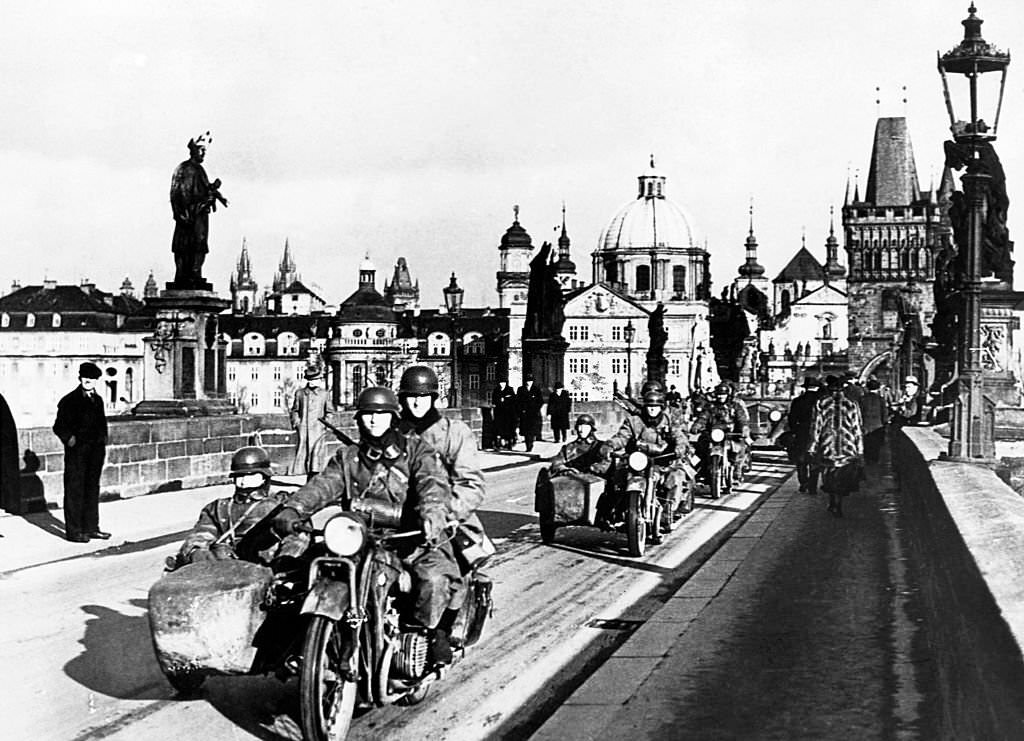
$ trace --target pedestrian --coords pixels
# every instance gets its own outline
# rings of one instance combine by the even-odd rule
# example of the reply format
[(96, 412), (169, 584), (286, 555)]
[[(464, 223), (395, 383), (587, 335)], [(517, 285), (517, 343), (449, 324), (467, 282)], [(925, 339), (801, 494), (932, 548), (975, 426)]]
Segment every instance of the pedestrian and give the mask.
[(510, 449), (516, 444), (516, 428), (518, 417), (516, 402), (516, 393), (508, 384), (506, 379), (501, 379), (492, 394), (493, 421), (494, 431), (493, 436), (495, 450)]
[(892, 406), (893, 416), (892, 424), (897, 428), (908, 425), (916, 425), (919, 421), (921, 416), (920, 389), (917, 377), (909, 375), (904, 379), (903, 391)]
[(866, 390), (858, 402), (861, 410), (864, 438), (864, 455), (867, 462), (877, 462), (880, 457), (881, 449), (885, 439), (885, 426), (887, 421), (888, 409), (886, 402), (881, 393), (881, 384), (877, 379), (871, 378), (866, 385)]
[(666, 401), (669, 406), (677, 408), (682, 406), (682, 397), (675, 385), (671, 385), (668, 392), (666, 394)]
[(322, 368), (318, 365), (311, 365), (304, 370), (306, 386), (296, 392), (290, 411), (291, 426), (298, 434), (295, 454), (288, 471), (288, 475), (305, 475), (307, 480), (323, 469), (328, 459), (327, 448), (327, 429), (320, 420), (334, 410), (329, 393), (321, 386), (323, 375)]
[(808, 452), (816, 458), (822, 472), (822, 488), (829, 493), (828, 510), (837, 517), (842, 517), (842, 498), (858, 488), (861, 473), (860, 464), (863, 459), (863, 431), (860, 406), (843, 392), (843, 382), (839, 377), (829, 375), (826, 380), (826, 389), (815, 405), (814, 415)]
[(92, 539), (109, 539), (112, 535), (99, 529), (99, 484), (104, 462), (108, 431), (103, 401), (94, 390), (101, 375), (100, 367), (91, 362), (83, 362), (79, 368), (79, 386), (59, 400), (53, 431), (64, 445), (64, 471), (63, 475), (64, 495), (65, 534), (68, 541), (84, 543)]
[(572, 399), (561, 382), (556, 382), (555, 387), (548, 399), (547, 415), (549, 416), (554, 442), (567, 442), (567, 432), (569, 428), (569, 421), (571, 413)]
[(541, 409), (543, 405), (542, 393), (531, 375), (525, 375), (524, 384), (516, 391), (516, 404), (519, 417), (519, 432), (524, 438), (525, 448), (527, 452), (531, 451), (535, 440), (542, 440), (541, 433)]
[(787, 419), (788, 429), (792, 433), (791, 450), (797, 470), (800, 492), (812, 495), (817, 494), (819, 471), (814, 465), (808, 451), (815, 407), (820, 391), (820, 381), (812, 376), (805, 376), (802, 387), (804, 391), (791, 402)]
[(19, 452), (19, 443), (16, 425), (10, 409), (4, 397), (0, 394), (0, 507), (10, 513), (15, 514), (22, 514), (23, 510), (21, 492)]
[(861, 386), (859, 377), (854, 373), (849, 371), (843, 374), (844, 393), (855, 402), (859, 402), (866, 390)]

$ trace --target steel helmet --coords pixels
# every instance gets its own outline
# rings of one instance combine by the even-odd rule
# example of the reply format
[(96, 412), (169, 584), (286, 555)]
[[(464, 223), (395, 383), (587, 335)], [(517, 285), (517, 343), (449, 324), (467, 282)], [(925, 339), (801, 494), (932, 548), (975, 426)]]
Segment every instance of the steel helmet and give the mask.
[(716, 396), (723, 395), (727, 396), (731, 394), (731, 388), (727, 383), (723, 382), (717, 385), (714, 390), (714, 395)]
[(640, 394), (642, 396), (648, 392), (654, 390), (660, 391), (664, 394), (665, 389), (663, 384), (656, 380), (651, 379), (644, 382), (644, 383), (641, 387)]
[(364, 389), (358, 396), (356, 406), (358, 412), (389, 412), (398, 417), (401, 411), (397, 397), (391, 389), (384, 387), (377, 386)]
[(272, 475), (270, 458), (268, 454), (263, 448), (255, 446), (246, 446), (237, 450), (232, 458), (230, 466), (230, 476), (235, 477), (255, 473), (259, 473), (268, 477)]
[(408, 368), (402, 374), (399, 386), (399, 393), (411, 395), (432, 395), (437, 396), (439, 387), (437, 375), (430, 367), (423, 365), (416, 365)]
[(595, 418), (589, 414), (585, 413), (578, 416), (575, 422), (574, 428), (577, 428), (584, 424), (590, 425), (592, 428), (596, 428)]
[(645, 406), (652, 406), (656, 405), (663, 406), (666, 404), (666, 397), (664, 391), (659, 383), (657, 386), (652, 386), (642, 393), (642, 401)]

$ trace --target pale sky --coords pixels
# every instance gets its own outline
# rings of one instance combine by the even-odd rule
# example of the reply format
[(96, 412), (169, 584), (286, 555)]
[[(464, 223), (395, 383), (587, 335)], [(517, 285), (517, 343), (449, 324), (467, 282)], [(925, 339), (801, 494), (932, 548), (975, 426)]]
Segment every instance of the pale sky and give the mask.
[[(152, 268), (160, 285), (173, 278), (169, 181), (190, 137), (210, 129), (213, 139), (204, 166), (232, 204), (211, 217), (211, 251), (203, 273), (223, 295), (245, 236), (259, 284), (270, 284), (287, 236), (303, 278), (336, 304), (356, 288), (358, 264), (367, 250), (378, 267), (378, 289), (399, 256), (406, 256), (426, 307), (440, 305), (448, 273), (455, 269), (469, 305), (497, 305), (498, 242), (511, 221), (514, 203), (535, 244), (555, 239), (564, 200), (574, 261), (589, 282), (590, 256), (606, 224), (634, 195), (650, 153), (668, 179), (667, 195), (693, 216), (695, 233), (708, 242), (716, 291), (733, 279), (742, 260), (751, 197), (761, 260), (773, 278), (798, 248), (805, 228), (808, 247), (823, 261), (831, 205), (842, 206), (848, 170), (865, 180), (877, 116), (907, 115), (922, 187), (939, 176), (948, 124), (934, 57), (959, 43), (968, 0), (830, 1), (766, 0), (568, 2), (487, 0), (292, 3), (127, 1), (6, 4), (0, 38), (2, 203), (0, 285), (90, 280), (113, 292), (128, 275), (139, 291)], [(1024, 61), (1011, 64), (996, 147), (1008, 176), (1011, 238), (1016, 238), (1024, 187)], [(978, 0), (985, 39), (1011, 51), (1024, 41), (1024, 8), (1018, 0)]]

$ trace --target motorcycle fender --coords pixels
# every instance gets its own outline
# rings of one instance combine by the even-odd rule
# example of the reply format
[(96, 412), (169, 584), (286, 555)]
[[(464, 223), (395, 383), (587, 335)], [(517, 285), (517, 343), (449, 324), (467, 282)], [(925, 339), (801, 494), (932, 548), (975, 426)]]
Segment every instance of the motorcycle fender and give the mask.
[(316, 583), (307, 595), (299, 612), (304, 615), (320, 615), (335, 621), (340, 620), (350, 605), (349, 589), (347, 584), (335, 580), (323, 579)]

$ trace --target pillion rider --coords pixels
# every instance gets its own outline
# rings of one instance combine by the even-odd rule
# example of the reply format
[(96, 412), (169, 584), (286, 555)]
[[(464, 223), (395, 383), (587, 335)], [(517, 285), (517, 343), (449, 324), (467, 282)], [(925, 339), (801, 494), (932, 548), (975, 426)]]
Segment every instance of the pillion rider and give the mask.
[[(686, 475), (683, 466), (682, 458), (685, 454), (688, 442), (684, 430), (679, 427), (676, 416), (668, 413), (666, 395), (662, 384), (653, 381), (645, 384), (642, 390), (640, 411), (638, 415), (631, 414), (626, 417), (617, 432), (606, 442), (610, 452), (622, 450), (643, 452), (652, 458), (670, 453), (678, 454), (669, 462), (653, 464), (661, 478), (660, 487), (666, 499), (663, 514), (662, 529), (668, 531), (678, 508), (685, 500)], [(599, 510), (605, 509), (599, 504)]]
[[(403, 432), (416, 434), (438, 453), (446, 470), (451, 490), (451, 510), (460, 524), (458, 537), (453, 541), (456, 553), (465, 567), (478, 565), (493, 548), (476, 513), (485, 496), (485, 480), (479, 463), (477, 442), (469, 426), (464, 421), (450, 419), (440, 413), (436, 406), (439, 390), (437, 374), (428, 366), (418, 365), (406, 368), (401, 377), (399, 387), (399, 399), (402, 406), (400, 428)], [(446, 620), (453, 620), (458, 610), (461, 595), (456, 595), (451, 612), (446, 614)]]
[[(232, 457), (229, 476), (233, 479), (235, 489), (231, 496), (211, 501), (202, 509), (195, 525), (182, 544), (176, 556), (167, 557), (168, 570), (205, 560), (222, 560), (236, 558), (269, 564), (276, 553), (277, 539), (267, 530), (262, 537), (252, 529), (276, 508), (287, 496), (284, 492), (270, 492), (271, 461), (263, 447), (247, 446), (239, 449)], [(243, 553), (239, 548), (244, 536), (251, 533), (252, 538)]]
[(281, 548), (284, 553), (290, 544), (303, 537), (304, 521), (321, 509), (335, 503), (349, 510), (354, 500), (373, 499), (403, 506), (402, 521), (423, 529), (423, 539), (405, 539), (396, 551), (412, 573), (413, 611), (407, 618), (430, 632), (430, 660), (438, 665), (452, 661), (450, 630), (438, 625), (461, 581), (447, 528), (452, 516), (452, 497), (446, 473), (437, 453), (417, 436), (404, 434), (398, 430), (400, 407), (395, 392), (383, 387), (369, 387), (358, 395), (356, 417), (360, 436), (357, 444), (341, 448), (329, 461), (322, 471), (289, 497), (274, 522), (274, 529), (285, 538)]
[(738, 435), (738, 446), (733, 457), (737, 480), (745, 466), (748, 447), (752, 442), (749, 415), (742, 403), (733, 399), (729, 385), (723, 382), (716, 386), (712, 396), (694, 420), (690, 432), (698, 434), (698, 439), (694, 447), (702, 462), (707, 462), (710, 449), (710, 434), (712, 429), (716, 427), (724, 428), (727, 433)]

